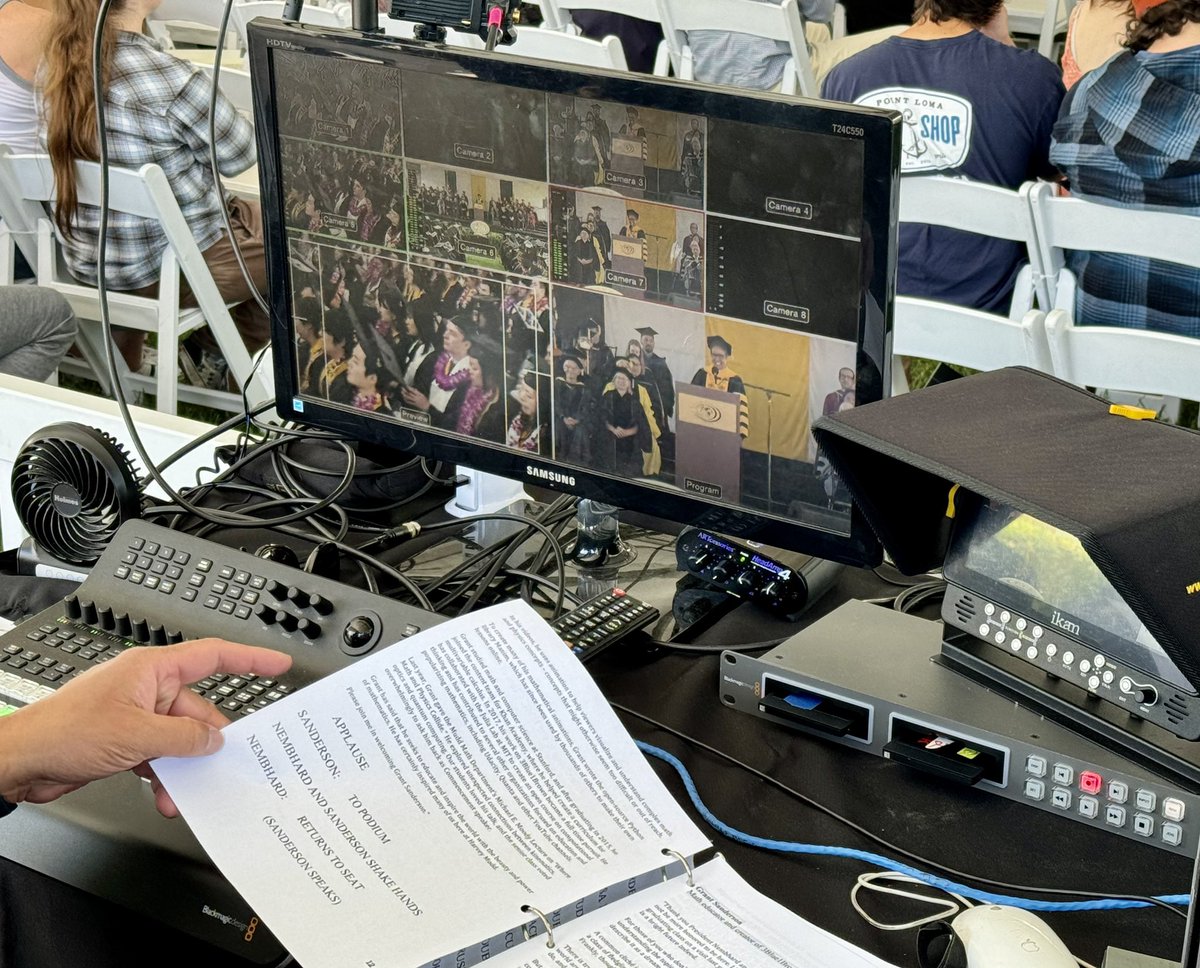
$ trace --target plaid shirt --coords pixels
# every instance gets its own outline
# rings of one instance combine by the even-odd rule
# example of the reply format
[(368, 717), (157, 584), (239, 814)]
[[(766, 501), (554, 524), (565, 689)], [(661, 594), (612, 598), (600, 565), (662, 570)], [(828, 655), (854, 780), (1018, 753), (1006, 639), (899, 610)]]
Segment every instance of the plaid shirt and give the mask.
[[(1161, 54), (1123, 52), (1083, 78), (1067, 95), (1054, 130), (1050, 158), (1067, 176), (1073, 195), (1102, 199), (1118, 206), (1200, 215), (1200, 46)], [(1200, 339), (1200, 270), (1134, 255), (1085, 252), (1068, 252), (1067, 264), (1079, 281), (1074, 315), (1081, 323), (1163, 331)]]
[[(224, 231), (219, 205), (224, 201), (215, 191), (208, 155), (209, 80), (198, 68), (161, 50), (153, 40), (134, 33), (121, 32), (117, 43), (106, 101), (109, 158), (113, 165), (136, 170), (148, 162), (161, 165), (201, 252), (216, 242)], [(110, 214), (106, 248), (106, 281), (114, 290), (133, 290), (156, 283), (167, 238), (156, 220), (115, 212)], [(223, 176), (237, 175), (257, 162), (252, 127), (225, 97), (218, 94), (216, 125), (218, 166)], [(96, 283), (99, 208), (80, 205), (75, 216), (73, 237), (63, 240), (64, 255), (72, 275), (91, 286)]]

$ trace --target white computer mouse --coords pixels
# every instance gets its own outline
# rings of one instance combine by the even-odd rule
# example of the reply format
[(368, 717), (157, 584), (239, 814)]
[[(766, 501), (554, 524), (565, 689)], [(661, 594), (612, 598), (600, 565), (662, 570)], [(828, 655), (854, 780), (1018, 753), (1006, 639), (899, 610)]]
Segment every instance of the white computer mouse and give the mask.
[(981, 905), (964, 910), (953, 919), (951, 926), (965, 954), (967, 968), (1078, 968), (1078, 963), (1063, 943), (1043, 920), (1031, 912), (1004, 905)]

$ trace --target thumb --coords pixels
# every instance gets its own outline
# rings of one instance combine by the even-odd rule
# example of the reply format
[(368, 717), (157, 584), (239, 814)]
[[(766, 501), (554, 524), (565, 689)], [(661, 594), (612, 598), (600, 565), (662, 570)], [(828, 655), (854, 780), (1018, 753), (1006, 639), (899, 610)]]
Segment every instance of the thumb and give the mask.
[(223, 746), (224, 738), (219, 730), (198, 720), (185, 716), (154, 716), (141, 751), (147, 761), (161, 756), (190, 757), (207, 755), (215, 752)]

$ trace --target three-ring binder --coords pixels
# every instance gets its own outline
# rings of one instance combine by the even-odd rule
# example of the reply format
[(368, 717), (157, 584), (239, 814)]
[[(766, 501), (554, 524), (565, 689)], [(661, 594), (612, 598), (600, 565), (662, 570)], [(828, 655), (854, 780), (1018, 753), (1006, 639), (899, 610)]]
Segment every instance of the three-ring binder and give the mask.
[[(556, 946), (553, 937), (553, 930), (547, 916), (540, 910), (530, 905), (526, 904), (521, 907), (522, 912), (535, 914), (545, 927), (547, 938), (547, 948), (552, 949)], [(529, 940), (529, 932), (523, 929), (525, 936), (525, 940)]]

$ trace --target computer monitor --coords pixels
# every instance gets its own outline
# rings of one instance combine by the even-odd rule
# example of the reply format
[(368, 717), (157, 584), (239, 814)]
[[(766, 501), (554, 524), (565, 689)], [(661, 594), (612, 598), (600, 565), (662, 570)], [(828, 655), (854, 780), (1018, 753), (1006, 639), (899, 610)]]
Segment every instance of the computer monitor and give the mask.
[(882, 557), (878, 542), (815, 444), (810, 425), (824, 413), (881, 398), (889, 380), (889, 334), (894, 285), (900, 118), (891, 112), (522, 60), (506, 52), (483, 53), (261, 20), (249, 31), (268, 261), (279, 413), (297, 421), (657, 516), (848, 563), (875, 564)]

